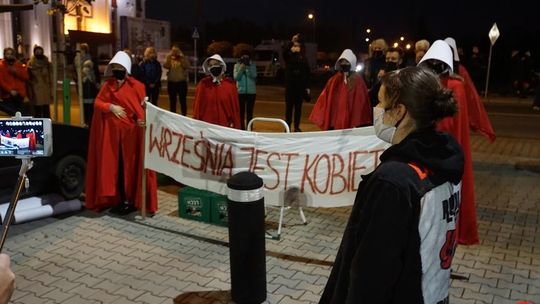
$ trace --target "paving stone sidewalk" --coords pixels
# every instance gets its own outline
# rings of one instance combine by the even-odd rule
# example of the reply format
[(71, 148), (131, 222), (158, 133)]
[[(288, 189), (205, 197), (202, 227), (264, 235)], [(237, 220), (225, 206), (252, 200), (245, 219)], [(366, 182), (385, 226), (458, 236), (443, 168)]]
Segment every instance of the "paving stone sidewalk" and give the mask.
[[(96, 214), (88, 211), (63, 219), (50, 218), (39, 221), (13, 226), (4, 249), (11, 255), (13, 269), (17, 276), (17, 288), (11, 303), (172, 303), (175, 298), (181, 303), (220, 303), (220, 299), (226, 299), (230, 288), (230, 276), (226, 228), (182, 219), (171, 215), (177, 208), (177, 197), (160, 190), (159, 195), (160, 211), (155, 217), (142, 221), (133, 217), (119, 218), (106, 213)], [(473, 136), (472, 141), (479, 225), (481, 244), (474, 246), (459, 246), (453, 265), (454, 273), (466, 279), (452, 281), (451, 303), (514, 303), (522, 299), (540, 304), (540, 174), (515, 168), (517, 163), (540, 160), (540, 141), (500, 138), (493, 144), (489, 144), (481, 137)], [(267, 240), (267, 271), (268, 303), (317, 303), (327, 278), (337, 250), (350, 208), (333, 208), (327, 209), (305, 208), (308, 225), (301, 225), (297, 212), (293, 208), (286, 213), (285, 226), (281, 240)], [(277, 222), (277, 210), (269, 209), (268, 222)]]

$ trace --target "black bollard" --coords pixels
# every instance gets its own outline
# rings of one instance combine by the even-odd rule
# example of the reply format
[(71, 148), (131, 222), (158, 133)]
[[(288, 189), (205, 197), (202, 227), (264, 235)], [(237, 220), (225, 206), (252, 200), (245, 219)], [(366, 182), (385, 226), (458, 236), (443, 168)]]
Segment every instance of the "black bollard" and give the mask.
[(240, 304), (262, 303), (266, 298), (265, 232), (263, 180), (255, 174), (250, 172), (240, 172), (231, 177), (227, 183), (229, 190), (228, 198), (229, 234), (231, 281), (231, 295), (234, 302)]

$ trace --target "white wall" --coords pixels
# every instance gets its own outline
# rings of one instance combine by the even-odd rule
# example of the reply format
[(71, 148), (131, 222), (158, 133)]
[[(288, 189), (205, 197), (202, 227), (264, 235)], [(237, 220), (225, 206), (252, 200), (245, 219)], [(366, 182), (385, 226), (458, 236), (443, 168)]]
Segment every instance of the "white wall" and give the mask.
[[(43, 46), (45, 55), (51, 58), (53, 29), (52, 16), (48, 15), (47, 11), (50, 7), (50, 5), (39, 4), (34, 6), (34, 10), (21, 12), (23, 40), (26, 50), (26, 54), (29, 58), (32, 54), (34, 45)], [(31, 0), (25, 0), (24, 4), (30, 4), (34, 2)]]
[[(12, 28), (12, 24), (11, 13), (0, 13), (0, 57), (4, 57), (2, 52), (4, 48), (9, 47), (14, 47), (13, 43)], [(9, 0), (0, 0), (0, 4), (11, 4)]]
[(121, 16), (136, 17), (136, 0), (117, 0), (117, 16), (115, 32), (117, 33), (116, 38), (116, 46), (120, 46), (121, 44), (121, 39), (120, 34), (121, 36), (120, 18)]

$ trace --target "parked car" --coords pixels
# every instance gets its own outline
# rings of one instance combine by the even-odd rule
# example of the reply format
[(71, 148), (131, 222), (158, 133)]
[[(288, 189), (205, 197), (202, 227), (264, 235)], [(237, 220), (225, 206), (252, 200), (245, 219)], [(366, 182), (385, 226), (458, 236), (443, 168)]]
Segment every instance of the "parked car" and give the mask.
[[(27, 175), (30, 183), (29, 189), (21, 193), (21, 197), (26, 197), (55, 192), (60, 194), (67, 199), (71, 199), (78, 198), (84, 190), (86, 169), (86, 161), (88, 146), (89, 130), (86, 128), (58, 123), (53, 123), (52, 127), (53, 133), (53, 155), (50, 157), (38, 157), (33, 159), (33, 167), (28, 171)], [(13, 157), (0, 157), (0, 203), (9, 202), (12, 193), (16, 185), (21, 164), (21, 160)]]

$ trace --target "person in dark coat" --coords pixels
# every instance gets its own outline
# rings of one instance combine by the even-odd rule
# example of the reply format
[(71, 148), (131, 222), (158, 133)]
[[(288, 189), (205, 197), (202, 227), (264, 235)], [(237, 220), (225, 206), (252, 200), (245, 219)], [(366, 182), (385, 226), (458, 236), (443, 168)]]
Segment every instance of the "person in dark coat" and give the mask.
[(161, 65), (157, 59), (157, 53), (153, 47), (147, 47), (144, 53), (144, 60), (140, 65), (141, 69), (143, 82), (145, 86), (147, 96), (149, 97), (152, 104), (157, 105), (158, 102), (161, 85), (162, 68)]
[(369, 49), (370, 57), (366, 61), (366, 65), (365, 78), (368, 89), (370, 89), (379, 82), (380, 78), (379, 72), (384, 69), (386, 65), (385, 55), (388, 49), (388, 45), (384, 39), (375, 39), (370, 45)]
[(381, 86), (381, 79), (385, 74), (385, 73), (393, 71), (404, 67), (403, 64), (403, 51), (399, 48), (389, 48), (385, 55), (385, 65), (381, 67), (378, 73), (376, 83), (374, 83), (368, 92), (369, 94), (369, 98), (371, 102), (372, 106), (376, 106), (379, 102), (378, 97), (378, 93)]
[(385, 74), (379, 94), (380, 102), (374, 109), (374, 130), (380, 139), (392, 144), (380, 157), (381, 162), (373, 172), (362, 177), (352, 211), (331, 273), (319, 303), (347, 304), (366, 303), (393, 303), (448, 303), (451, 264), (456, 244), (455, 233), (460, 196), (460, 183), (463, 172), (463, 155), (458, 143), (448, 134), (438, 133), (435, 129), (436, 122), (440, 119), (451, 116), (456, 112), (456, 105), (452, 97), (452, 93), (441, 86), (436, 75), (420, 67), (409, 67)]
[(293, 111), (294, 113), (294, 132), (301, 132), (300, 123), (302, 112), (302, 108), (303, 100), (308, 98), (310, 91), (309, 87), (310, 69), (305, 56), (305, 47), (301, 39), (299, 34), (296, 34), (288, 45), (284, 54), (286, 65), (285, 70), (286, 92), (286, 121), (290, 128), (293, 118)]

